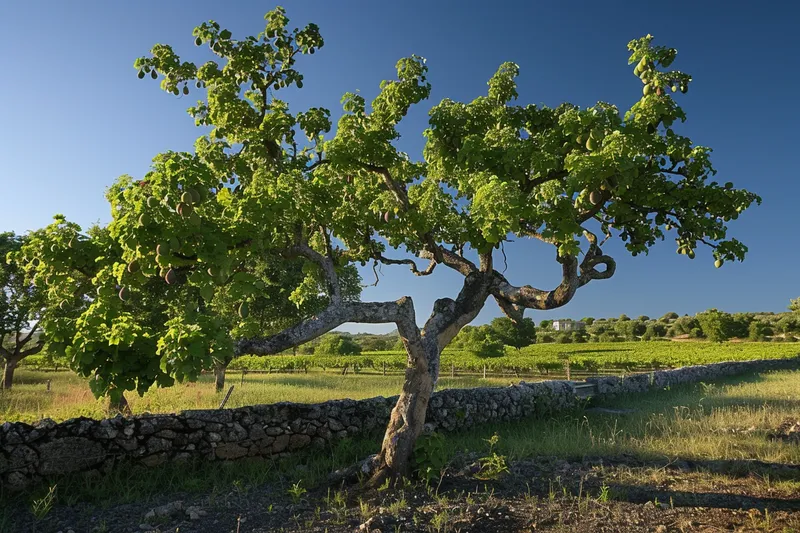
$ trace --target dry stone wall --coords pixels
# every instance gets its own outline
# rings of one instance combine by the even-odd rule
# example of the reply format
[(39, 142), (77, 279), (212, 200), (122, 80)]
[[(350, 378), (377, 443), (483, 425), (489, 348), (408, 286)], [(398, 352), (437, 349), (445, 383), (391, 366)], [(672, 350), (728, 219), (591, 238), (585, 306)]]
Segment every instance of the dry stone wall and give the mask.
[[(318, 404), (281, 403), (220, 410), (189, 410), (177, 414), (143, 415), (97, 420), (80, 418), (58, 423), (45, 419), (36, 424), (4, 423), (0, 428), (0, 481), (7, 489), (18, 490), (38, 481), (78, 472), (106, 473), (121, 463), (156, 467), (165, 463), (194, 459), (231, 460), (249, 457), (280, 457), (314, 447), (322, 448), (344, 437), (375, 435), (387, 424), (390, 412), (397, 400), (397, 396), (388, 398), (379, 397), (363, 400), (336, 400)], [(511, 421), (573, 408), (580, 404), (570, 381), (546, 381), (531, 383), (524, 382), (501, 388), (449, 389), (434, 393), (429, 404), (426, 431), (455, 431), (490, 422)], [(799, 367), (800, 359), (711, 364), (630, 376), (593, 378), (586, 380), (595, 385), (596, 396), (635, 393), (687, 382), (708, 381), (735, 374)]]

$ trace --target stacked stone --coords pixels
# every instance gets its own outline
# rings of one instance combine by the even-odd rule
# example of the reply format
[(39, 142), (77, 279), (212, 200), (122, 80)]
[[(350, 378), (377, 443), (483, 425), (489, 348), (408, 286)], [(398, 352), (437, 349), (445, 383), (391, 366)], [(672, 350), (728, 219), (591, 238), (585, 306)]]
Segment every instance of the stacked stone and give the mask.
[[(23, 488), (37, 481), (75, 472), (108, 473), (119, 461), (153, 467), (169, 462), (192, 459), (231, 460), (249, 457), (282, 457), (306, 448), (327, 446), (340, 438), (377, 435), (386, 425), (397, 399), (395, 395), (389, 398), (378, 397), (364, 400), (335, 400), (317, 404), (280, 403), (221, 410), (190, 410), (176, 414), (144, 415), (98, 420), (79, 418), (59, 423), (46, 419), (35, 424), (7, 423), (0, 426), (0, 483), (12, 490)], [(574, 408), (580, 404), (571, 381), (546, 381), (530, 383), (522, 382), (508, 387), (443, 390), (432, 395), (426, 417), (426, 431), (457, 431), (486, 423), (512, 421)], [(642, 392), (688, 382), (711, 381), (730, 375), (798, 367), (799, 359), (782, 359), (700, 365), (623, 377), (588, 378), (599, 397)]]

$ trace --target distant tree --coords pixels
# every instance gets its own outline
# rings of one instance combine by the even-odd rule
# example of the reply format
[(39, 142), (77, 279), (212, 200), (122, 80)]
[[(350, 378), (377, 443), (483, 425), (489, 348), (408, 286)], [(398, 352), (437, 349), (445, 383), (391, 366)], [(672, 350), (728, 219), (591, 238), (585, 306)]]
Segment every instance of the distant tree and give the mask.
[(619, 320), (614, 327), (615, 331), (622, 337), (627, 340), (637, 340), (640, 335), (644, 334), (646, 328), (646, 324), (637, 320)]
[(382, 335), (358, 335), (353, 338), (361, 347), (363, 351), (382, 351), (391, 350), (395, 342), (400, 338)]
[(539, 323), (539, 328), (542, 329), (551, 329), (552, 327), (553, 320), (541, 320)]
[(572, 341), (576, 343), (584, 343), (589, 340), (589, 336), (588, 332), (584, 329), (579, 329), (571, 332)]
[(678, 314), (674, 312), (668, 312), (659, 319), (660, 321), (664, 322), (668, 322), (676, 319), (680, 317), (679, 316)]
[(611, 331), (607, 331), (599, 335), (599, 342), (618, 342), (622, 340), (615, 332)]
[(658, 322), (653, 322), (655, 323), (648, 324), (642, 336), (642, 340), (652, 340), (656, 338), (660, 338), (666, 336), (667, 331), (667, 327), (662, 323)]
[(504, 343), (496, 336), (491, 327), (487, 325), (481, 326), (465, 326), (453, 341), (454, 346), (480, 357), (498, 357), (505, 354)]
[(721, 342), (730, 338), (730, 334), (732, 318), (729, 313), (722, 312), (716, 309), (710, 309), (702, 313), (699, 313), (696, 317), (704, 336), (713, 342)]
[(749, 328), (748, 336), (749, 340), (754, 341), (765, 341), (767, 336), (771, 336), (773, 332), (772, 328), (764, 322), (755, 320), (750, 323)]
[(537, 341), (540, 343), (553, 343), (555, 339), (554, 335), (550, 332), (546, 332), (548, 333), (542, 333), (538, 334)]
[(700, 327), (699, 323), (696, 318), (686, 315), (678, 318), (673, 323), (670, 329), (672, 332), (672, 336), (676, 336), (690, 333), (694, 329)]
[(297, 347), (297, 353), (304, 355), (310, 355), (314, 354), (315, 348), (315, 343), (305, 343)]
[(595, 339), (605, 332), (612, 328), (605, 320), (597, 320), (591, 325), (586, 328), (587, 333), (589, 333), (591, 337)]
[(581, 323), (582, 322), (588, 326), (590, 326), (594, 323), (595, 319), (596, 318), (590, 317), (585, 317), (581, 319)]
[(697, 339), (704, 338), (704, 334), (702, 329), (698, 327), (692, 329), (689, 333), (689, 338)]
[(728, 333), (731, 338), (738, 338), (743, 339), (749, 337), (749, 328), (751, 323), (754, 319), (752, 313), (736, 313), (731, 316)]
[(790, 311), (798, 313), (800, 313), (800, 297), (790, 300), (790, 303), (788, 307)]
[(41, 352), (46, 343), (38, 326), (43, 312), (44, 301), (42, 291), (27, 279), (24, 272), (13, 259), (7, 262), (6, 258), (9, 254), (13, 255), (22, 248), (25, 238), (11, 233), (0, 233), (0, 358), (4, 361), (3, 378), (0, 386), (5, 389), (12, 389), (15, 369), (25, 357)]
[(627, 321), (632, 320), (624, 313), (620, 315), (618, 319), (620, 321)]
[(490, 326), (491, 330), (498, 339), (506, 345), (514, 347), (519, 351), (523, 347), (536, 343), (536, 328), (533, 320), (529, 318), (524, 318), (516, 324), (510, 319), (506, 317), (499, 317), (492, 320)]
[(355, 355), (361, 353), (361, 346), (353, 340), (350, 336), (338, 334), (326, 334), (321, 339), (314, 351), (315, 354), (348, 355)]
[(560, 344), (565, 344), (572, 343), (573, 339), (572, 335), (568, 332), (563, 332), (556, 336), (555, 341)]
[(785, 334), (795, 332), (800, 329), (800, 318), (793, 313), (784, 316), (779, 319), (775, 324), (775, 329), (780, 332)]
[(635, 320), (642, 322), (646, 322), (650, 320), (650, 317), (649, 317), (645, 315), (641, 315)]

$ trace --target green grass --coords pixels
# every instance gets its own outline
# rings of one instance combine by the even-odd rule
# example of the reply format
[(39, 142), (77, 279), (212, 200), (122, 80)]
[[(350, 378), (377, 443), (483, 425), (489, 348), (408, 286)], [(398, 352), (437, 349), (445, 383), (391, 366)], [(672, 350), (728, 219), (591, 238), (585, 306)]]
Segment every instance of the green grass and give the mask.
[[(391, 396), (399, 393), (403, 380), (402, 375), (349, 374), (345, 375), (335, 372), (311, 371), (307, 374), (247, 374), (242, 385), (240, 372), (228, 372), (227, 387), (234, 385), (234, 391), (226, 406), (232, 407), (288, 401), (303, 403), (314, 403), (343, 398), (359, 399), (380, 396)], [(0, 421), (23, 421), (28, 423), (47, 417), (58, 421), (81, 416), (100, 418), (107, 416), (107, 401), (93, 397), (85, 380), (69, 372), (45, 372), (19, 369), (15, 377), (15, 386), (9, 391), (0, 392)], [(169, 413), (187, 409), (217, 408), (225, 394), (215, 392), (212, 376), (202, 376), (198, 382), (181, 384), (168, 388), (153, 388), (142, 397), (134, 393), (126, 394), (133, 412)], [(444, 377), (439, 382), (439, 388), (462, 388), (509, 385), (510, 378)], [(51, 392), (46, 391), (47, 380), (51, 380)]]
[[(501, 386), (520, 379), (550, 378), (553, 371), (563, 371), (564, 360), (568, 359), (573, 372), (601, 369), (635, 369), (708, 363), (722, 361), (788, 357), (798, 355), (800, 344), (788, 343), (629, 342), (623, 343), (547, 344), (532, 345), (519, 352), (510, 348), (505, 357), (483, 358), (461, 352), (447, 351), (442, 356), (442, 375), (438, 388), (463, 388), (481, 386)], [(277, 356), (263, 357), (245, 356), (234, 361), (228, 373), (228, 384), (237, 386), (227, 405), (231, 407), (285, 401), (311, 403), (343, 398), (357, 399), (398, 394), (403, 380), (402, 369), (405, 364), (405, 356), (396, 352), (374, 352), (356, 356)], [(0, 421), (18, 421), (31, 422), (45, 417), (62, 420), (80, 416), (99, 418), (107, 416), (106, 401), (94, 399), (85, 381), (69, 372), (47, 373), (24, 367), (17, 371), (14, 389), (0, 393)], [(198, 382), (182, 384), (165, 389), (154, 388), (141, 397), (131, 392), (127, 396), (134, 413), (161, 413), (192, 409), (216, 408), (223, 396), (215, 392), (209, 376), (203, 376)], [(248, 374), (242, 386), (240, 368), (268, 368), (307, 368), (309, 373)], [(361, 365), (362, 373), (342, 375), (338, 369), (346, 365)], [(448, 378), (452, 364), (461, 372), (474, 374)], [(497, 377), (480, 378), (484, 366)], [(383, 363), (387, 363), (390, 375), (382, 376)], [(45, 391), (47, 379), (52, 379), (52, 392)], [(522, 371), (521, 378), (514, 377), (510, 370)]]
[(800, 449), (797, 445), (769, 439), (768, 434), (787, 418), (800, 417), (800, 371), (786, 371), (741, 378), (731, 378), (712, 384), (697, 383), (666, 390), (596, 402), (598, 406), (615, 409), (635, 409), (631, 414), (610, 414), (587, 412), (560, 415), (552, 419), (483, 427), (467, 434), (448, 437), (452, 448), (458, 450), (472, 450), (485, 448), (484, 440), (495, 431), (501, 437), (497, 452), (515, 458), (545, 455), (569, 458), (630, 455), (649, 460), (676, 458), (695, 460), (756, 460), (779, 463), (800, 464)]
[[(468, 352), (446, 349), (442, 355), (441, 367), (445, 373), (453, 364), (457, 369), (480, 373), (485, 366), (489, 371), (516, 370), (528, 373), (559, 371), (568, 360), (572, 370), (593, 371), (600, 369), (615, 369), (628, 371), (636, 369), (668, 368), (725, 361), (793, 357), (800, 353), (800, 345), (792, 343), (741, 342), (713, 343), (701, 341), (655, 341), (647, 342), (555, 344), (536, 344), (518, 351), (508, 346), (503, 357), (484, 358)], [(402, 370), (406, 364), (406, 354), (396, 351), (382, 352), (367, 352), (357, 356), (330, 356), (324, 355), (302, 356), (243, 356), (233, 361), (230, 368), (256, 370), (280, 370), (310, 368), (340, 368), (357, 365), (361, 368), (381, 370), (385, 367), (391, 370)]]
[[(512, 423), (481, 426), (462, 433), (445, 435), (446, 448), (452, 457), (463, 451), (486, 451), (486, 440), (496, 433), (500, 437), (495, 451), (511, 461), (540, 456), (576, 459), (587, 457), (629, 457), (666, 463), (676, 460), (744, 460), (742, 468), (747, 471), (749, 460), (800, 465), (800, 446), (769, 439), (768, 435), (786, 418), (796, 418), (800, 409), (800, 371), (783, 371), (754, 376), (731, 378), (712, 384), (699, 383), (596, 403), (603, 407), (636, 410), (631, 414), (617, 415), (580, 411), (559, 413), (551, 418), (533, 419)], [(346, 440), (323, 452), (304, 453), (280, 460), (247, 460), (228, 463), (195, 463), (162, 466), (157, 469), (119, 468), (104, 476), (88, 477), (75, 476), (58, 481), (57, 504), (63, 505), (85, 504), (102, 507), (133, 501), (148, 501), (158, 495), (188, 492), (219, 495), (237, 491), (245, 492), (265, 483), (273, 484), (283, 493), (300, 479), (308, 489), (323, 482), (333, 470), (349, 465), (379, 449), (380, 434), (354, 441)], [(26, 494), (0, 494), (0, 517), (4, 508), (29, 508), (31, 502), (47, 494), (48, 486)], [(789, 483), (785, 490), (794, 490), (795, 486)], [(774, 483), (780, 484), (787, 480), (775, 479)]]

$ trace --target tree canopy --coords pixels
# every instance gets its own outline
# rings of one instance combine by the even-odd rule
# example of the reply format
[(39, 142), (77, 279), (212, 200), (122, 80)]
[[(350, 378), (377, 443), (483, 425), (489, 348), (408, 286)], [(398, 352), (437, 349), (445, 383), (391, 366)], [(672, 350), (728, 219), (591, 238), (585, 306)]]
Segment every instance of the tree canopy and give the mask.
[[(26, 357), (40, 352), (46, 342), (41, 337), (42, 330), (38, 326), (44, 312), (44, 302), (41, 292), (26, 279), (25, 273), (16, 263), (0, 261), (0, 358), (4, 363), (3, 377), (0, 386), (5, 389), (12, 388), (14, 371), (19, 362)], [(0, 259), (21, 250), (26, 238), (6, 232), (0, 234)]]

